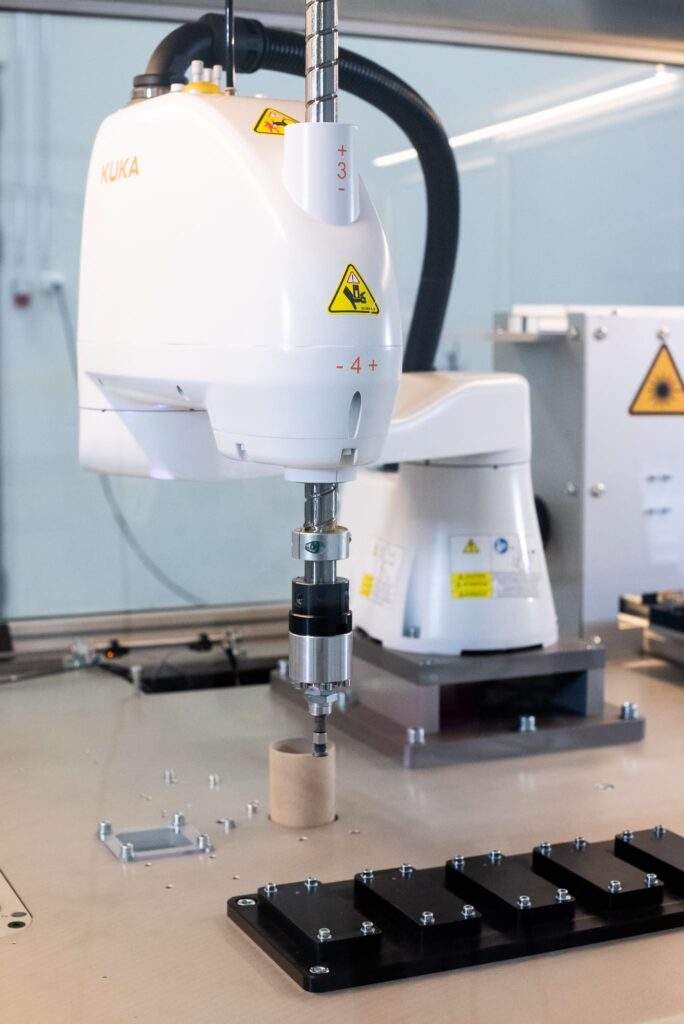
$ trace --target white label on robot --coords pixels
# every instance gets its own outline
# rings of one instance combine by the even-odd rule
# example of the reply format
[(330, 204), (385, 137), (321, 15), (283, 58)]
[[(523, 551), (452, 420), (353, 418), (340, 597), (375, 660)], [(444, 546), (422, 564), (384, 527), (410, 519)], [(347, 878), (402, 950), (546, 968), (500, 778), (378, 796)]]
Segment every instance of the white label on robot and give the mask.
[(541, 577), (539, 570), (539, 543), (535, 538), (501, 533), (485, 535), (458, 535), (450, 538), (451, 595), (455, 599), (538, 598), (540, 593)]
[(372, 603), (382, 607), (390, 606), (394, 599), (403, 557), (403, 548), (374, 538), (372, 545), (369, 569), (362, 577), (359, 591), (360, 595), (369, 599)]

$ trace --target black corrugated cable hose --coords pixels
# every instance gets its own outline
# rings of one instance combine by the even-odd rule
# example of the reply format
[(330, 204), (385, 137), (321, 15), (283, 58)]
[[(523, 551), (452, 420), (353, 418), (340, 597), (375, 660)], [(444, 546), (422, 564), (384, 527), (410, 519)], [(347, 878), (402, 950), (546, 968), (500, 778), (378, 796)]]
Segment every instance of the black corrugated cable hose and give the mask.
[[(415, 149), (423, 172), (427, 198), (427, 231), (421, 276), (405, 350), (403, 366), (405, 371), (433, 370), (446, 313), (457, 256), (460, 219), (459, 183), (456, 162), (445, 131), (433, 109), (404, 81), (379, 65), (343, 47), (339, 52), (339, 87), (366, 101), (390, 117), (404, 132)], [(225, 42), (225, 19), (219, 14), (208, 14), (198, 21), (183, 25), (171, 32), (159, 45), (150, 59), (145, 74), (135, 78), (136, 86), (164, 86), (181, 81), (191, 60), (200, 58), (208, 65), (224, 62)], [(235, 60), (238, 73), (251, 73), (263, 68), (304, 77), (305, 41), (302, 34), (268, 27), (253, 19), (237, 18), (235, 22)]]

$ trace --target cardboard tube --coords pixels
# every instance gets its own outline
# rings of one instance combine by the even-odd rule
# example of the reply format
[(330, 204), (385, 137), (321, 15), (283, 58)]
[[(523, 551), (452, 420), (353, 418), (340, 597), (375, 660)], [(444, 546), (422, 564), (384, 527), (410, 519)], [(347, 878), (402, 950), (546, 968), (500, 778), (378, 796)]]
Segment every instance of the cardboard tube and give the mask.
[(270, 817), (273, 822), (288, 827), (306, 828), (327, 824), (335, 820), (336, 812), (336, 800), (335, 745), (329, 744), (327, 757), (314, 757), (311, 753), (311, 739), (293, 738), (273, 743), (269, 750)]

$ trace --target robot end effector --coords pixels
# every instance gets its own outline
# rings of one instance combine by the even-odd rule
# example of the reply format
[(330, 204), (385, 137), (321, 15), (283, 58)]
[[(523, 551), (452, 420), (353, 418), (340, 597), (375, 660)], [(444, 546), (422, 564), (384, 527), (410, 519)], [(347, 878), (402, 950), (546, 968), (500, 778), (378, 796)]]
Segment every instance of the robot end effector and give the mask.
[(289, 671), (291, 683), (303, 691), (310, 712), (314, 719), (313, 740), (313, 756), (327, 756), (326, 718), (330, 713), (339, 693), (350, 685), (352, 653), (352, 630), (348, 580), (337, 576), (337, 561), (348, 557), (351, 537), (347, 529), (337, 524), (337, 483), (312, 483), (305, 485), (305, 520), (303, 528), (294, 530), (292, 538), (292, 557), (304, 560), (304, 575), (294, 579), (292, 586), (292, 608), (289, 618)]

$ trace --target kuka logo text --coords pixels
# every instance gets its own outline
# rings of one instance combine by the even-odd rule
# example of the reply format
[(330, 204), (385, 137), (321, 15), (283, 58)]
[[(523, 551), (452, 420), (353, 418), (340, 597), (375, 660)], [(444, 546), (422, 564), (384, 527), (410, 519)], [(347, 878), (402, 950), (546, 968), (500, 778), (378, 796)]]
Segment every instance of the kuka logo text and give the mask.
[(139, 170), (137, 156), (133, 156), (115, 161), (111, 161), (103, 165), (101, 171), (100, 183), (108, 183), (117, 181), (123, 179), (127, 179), (133, 176), (139, 176)]

